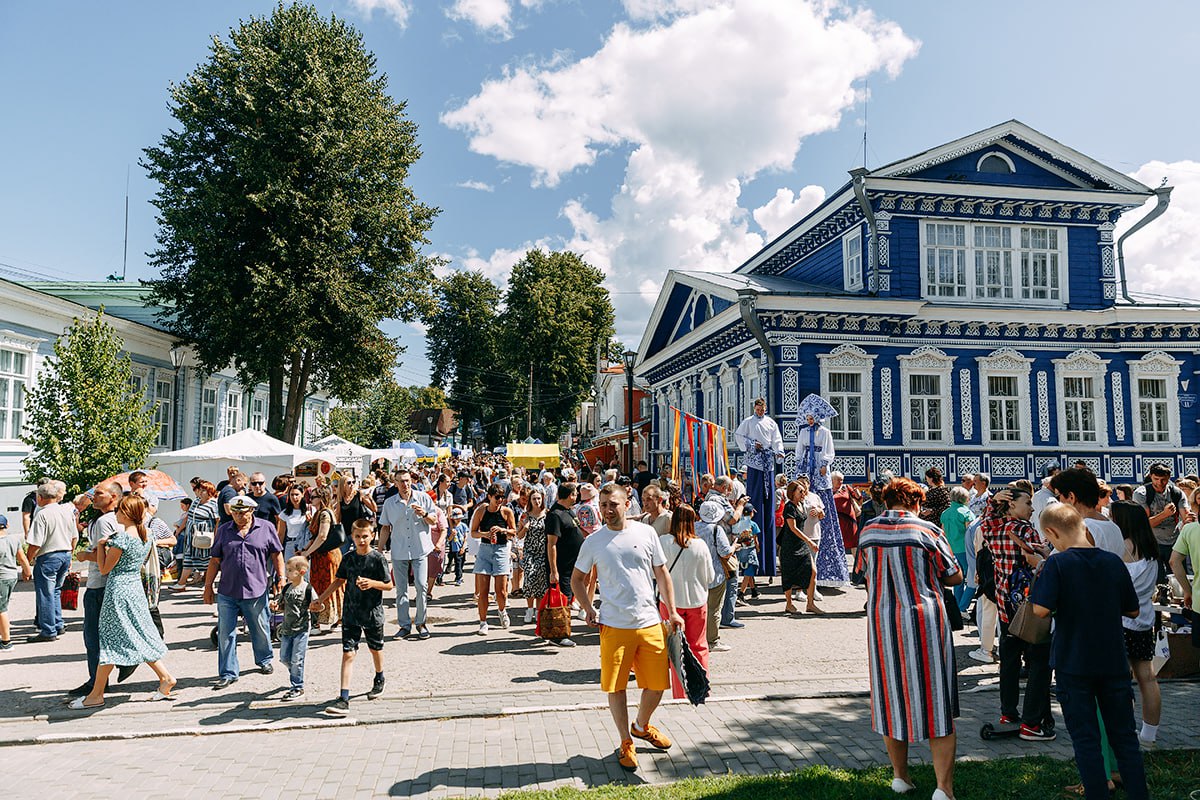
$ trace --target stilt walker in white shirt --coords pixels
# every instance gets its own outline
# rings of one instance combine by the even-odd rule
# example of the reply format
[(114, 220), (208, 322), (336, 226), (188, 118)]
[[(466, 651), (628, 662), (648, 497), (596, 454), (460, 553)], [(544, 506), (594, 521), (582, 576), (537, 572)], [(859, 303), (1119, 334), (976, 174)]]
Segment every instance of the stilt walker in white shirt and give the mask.
[(774, 420), (766, 415), (766, 400), (758, 397), (754, 403), (754, 413), (740, 423), (735, 433), (736, 440), (746, 455), (747, 477), (745, 487), (751, 503), (755, 509), (755, 516), (760, 528), (760, 574), (770, 577), (776, 575), (775, 486), (775, 464), (783, 458), (783, 440), (778, 426)]

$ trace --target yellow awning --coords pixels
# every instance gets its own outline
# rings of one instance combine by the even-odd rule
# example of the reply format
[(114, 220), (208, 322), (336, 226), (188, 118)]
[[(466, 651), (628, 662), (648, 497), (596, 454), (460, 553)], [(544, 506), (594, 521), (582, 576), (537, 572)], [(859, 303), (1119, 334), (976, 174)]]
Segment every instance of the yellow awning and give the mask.
[(546, 468), (554, 468), (560, 465), (560, 452), (557, 444), (540, 444), (508, 443), (506, 457), (513, 465), (527, 468), (536, 468), (540, 462), (544, 460)]

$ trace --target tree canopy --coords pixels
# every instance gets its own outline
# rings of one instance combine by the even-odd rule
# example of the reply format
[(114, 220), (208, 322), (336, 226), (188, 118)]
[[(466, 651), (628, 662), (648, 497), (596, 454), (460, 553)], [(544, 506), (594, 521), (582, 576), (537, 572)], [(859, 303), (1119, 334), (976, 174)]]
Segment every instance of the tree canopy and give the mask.
[(26, 481), (33, 482), (45, 476), (66, 482), (69, 496), (85, 490), (108, 477), (144, 465), (159, 431), (144, 397), (131, 388), (132, 371), (128, 355), (123, 354), (123, 340), (114, 328), (104, 319), (103, 308), (93, 319), (76, 318), (54, 345), (54, 355), (47, 358), (25, 403), (26, 425), (21, 440), (33, 449), (22, 465)]
[(447, 407), (447, 398), (439, 387), (400, 386), (390, 374), (373, 382), (355, 404), (337, 406), (331, 409), (326, 420), (324, 435), (335, 434), (364, 447), (373, 448), (388, 448), (394, 440), (407, 440), (413, 437), (410, 415), (418, 409)]
[(161, 186), (153, 202), (158, 210), (157, 249), (149, 255), (162, 272), (150, 298), (170, 332), (193, 346), (202, 367), (214, 371), (233, 363), (243, 384), (268, 383), (268, 433), (289, 441), (295, 438), (305, 396), (320, 388), (351, 401), (393, 366), (402, 348), (378, 328), (382, 319), (414, 319), (427, 312), (432, 301), (433, 263), (419, 252), (438, 210), (420, 203), (407, 181), (409, 167), (420, 157), (415, 124), (405, 116), (405, 105), (387, 95), (387, 83), (356, 30), (335, 16), (324, 20), (310, 4), (279, 4), (268, 17), (252, 17), (231, 31), (227, 41), (214, 37), (208, 59), (171, 90), (170, 110), (177, 124), (145, 151), (142, 164)]

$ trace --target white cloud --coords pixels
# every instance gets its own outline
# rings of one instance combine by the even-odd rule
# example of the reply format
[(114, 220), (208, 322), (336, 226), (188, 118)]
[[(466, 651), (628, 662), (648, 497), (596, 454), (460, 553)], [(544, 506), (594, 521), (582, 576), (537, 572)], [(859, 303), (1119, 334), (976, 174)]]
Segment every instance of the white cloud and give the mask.
[(465, 255), (454, 260), (462, 268), (478, 271), (503, 288), (508, 280), (514, 265), (523, 258), (530, 249), (551, 249), (550, 243), (544, 239), (537, 242), (528, 242), (516, 249), (498, 248), (486, 257), (473, 249), (468, 249)]
[(451, 19), (468, 21), (481, 31), (507, 38), (511, 37), (511, 16), (512, 10), (509, 0), (455, 0), (454, 4), (445, 11)]
[(402, 28), (406, 27), (412, 9), (409, 0), (349, 0), (349, 6), (366, 18), (372, 17), (375, 11), (379, 10), (387, 14)]
[(827, 196), (823, 186), (809, 185), (800, 190), (800, 195), (796, 195), (788, 188), (779, 188), (772, 200), (753, 211), (753, 218), (765, 232), (768, 240), (773, 240), (822, 203)]
[(470, 180), (469, 180), (456, 184), (459, 188), (463, 188), (478, 191), (489, 192), (494, 192), (494, 186), (482, 181)]
[[(1124, 246), (1129, 291), (1134, 294), (1145, 293), (1175, 297), (1200, 298), (1200, 286), (1195, 278), (1200, 274), (1200, 243), (1195, 234), (1200, 228), (1200, 161), (1185, 160), (1169, 163), (1153, 160), (1132, 173), (1133, 177), (1151, 187), (1157, 187), (1165, 176), (1174, 188), (1169, 208), (1164, 214), (1130, 237)], [(1146, 212), (1136, 211), (1122, 217), (1115, 232), (1118, 238), (1156, 205), (1151, 201), (1145, 205)]]
[(618, 333), (626, 340), (636, 339), (667, 268), (729, 270), (753, 254), (765, 241), (754, 223), (770, 234), (795, 221), (820, 190), (816, 187), (780, 194), (753, 214), (739, 204), (742, 186), (768, 170), (790, 170), (804, 138), (837, 128), (844, 114), (863, 98), (858, 81), (881, 70), (894, 77), (920, 47), (895, 24), (831, 0), (624, 0), (631, 22), (616, 25), (598, 51), (581, 59), (510, 67), (501, 77), (485, 82), (475, 96), (443, 115), (442, 123), (467, 133), (472, 151), (531, 169), (533, 185), (556, 186), (567, 173), (593, 164), (599, 155), (619, 147), (630, 150), (622, 184), (605, 210), (572, 199), (562, 210), (574, 232), (566, 244), (608, 273), (618, 308)]

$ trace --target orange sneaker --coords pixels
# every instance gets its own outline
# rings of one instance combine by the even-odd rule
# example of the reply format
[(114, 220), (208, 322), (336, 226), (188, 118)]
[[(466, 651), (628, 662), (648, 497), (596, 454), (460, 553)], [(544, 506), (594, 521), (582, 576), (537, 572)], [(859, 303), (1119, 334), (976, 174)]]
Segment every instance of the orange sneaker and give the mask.
[(618, 760), (621, 767), (628, 771), (635, 771), (637, 768), (637, 757), (633, 742), (630, 738), (622, 742), (618, 751)]
[(632, 736), (639, 739), (645, 740), (655, 747), (664, 750), (669, 749), (672, 744), (671, 740), (665, 736), (652, 725), (648, 725), (644, 731), (639, 732), (636, 726), (636, 723), (632, 723), (630, 730)]

